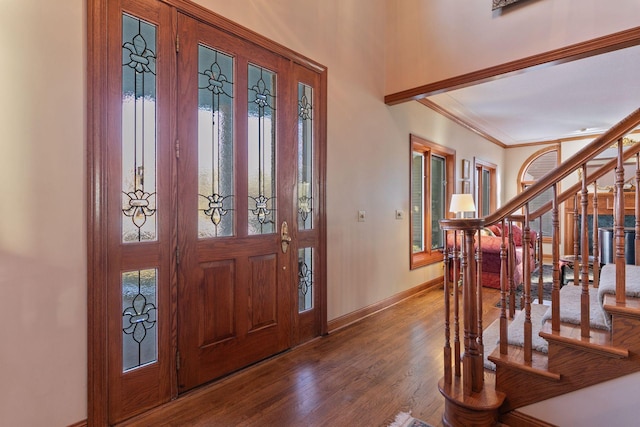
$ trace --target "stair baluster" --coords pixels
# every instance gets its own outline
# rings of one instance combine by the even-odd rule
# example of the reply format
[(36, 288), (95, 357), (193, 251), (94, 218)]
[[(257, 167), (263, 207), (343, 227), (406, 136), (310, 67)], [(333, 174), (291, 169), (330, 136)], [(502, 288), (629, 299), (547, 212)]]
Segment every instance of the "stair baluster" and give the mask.
[(460, 272), (459, 258), (460, 254), (458, 250), (458, 232), (454, 230), (453, 258), (452, 256), (453, 263), (453, 272), (454, 280), (453, 284), (454, 306), (454, 361), (455, 377), (461, 377), (461, 356), (460, 333), (459, 310), (460, 310), (459, 293), (459, 285), (461, 270)]
[(560, 240), (559, 235), (560, 231), (559, 224), (557, 183), (554, 183), (552, 187), (553, 188), (552, 209), (552, 224), (553, 228), (552, 237), (552, 254), (553, 276), (552, 293), (551, 297), (552, 301), (552, 332), (560, 332), (560, 287), (559, 256), (559, 250)]
[(537, 253), (538, 282), (538, 303), (543, 304), (544, 293), (543, 260), (543, 243), (542, 245), (543, 237), (543, 228), (542, 215), (538, 218), (539, 222), (538, 239), (536, 243), (538, 244)]
[(579, 280), (578, 276), (575, 272), (580, 270), (578, 269), (579, 263), (577, 257), (579, 253), (579, 238), (575, 237), (580, 236), (579, 231), (580, 230), (579, 223), (578, 197), (577, 190), (574, 199), (574, 207), (573, 211), (574, 227), (574, 239), (573, 254), (576, 258), (576, 262), (574, 264), (574, 282), (577, 282)]
[(599, 237), (598, 232), (598, 196), (597, 181), (594, 181), (593, 204), (592, 208), (593, 216), (593, 287), (597, 289), (599, 285), (600, 269)]
[(623, 148), (623, 138), (618, 139), (618, 161), (616, 169), (615, 191), (614, 196), (615, 200), (614, 223), (614, 231), (616, 251), (615, 252), (616, 278), (616, 302), (621, 304), (625, 302), (626, 298), (625, 284), (626, 268), (624, 237), (624, 217), (625, 215), (623, 186), (624, 188), (624, 171)]
[(508, 274), (509, 296), (510, 294), (509, 303), (509, 318), (513, 319), (515, 315), (515, 297), (516, 285), (513, 280), (515, 265), (515, 260), (514, 256), (515, 252), (515, 246), (513, 236), (513, 224), (510, 218), (508, 221)]
[[(450, 385), (452, 382), (452, 357), (450, 341), (450, 289), (453, 289), (457, 293), (457, 287), (455, 283), (450, 287), (450, 264), (448, 247), (445, 243), (443, 251), (444, 279), (444, 301), (445, 323), (445, 341), (443, 353), (444, 353), (444, 379), (445, 383)], [(444, 236), (446, 242), (448, 241), (449, 231), (445, 231)]]
[(532, 362), (532, 335), (531, 312), (531, 270), (529, 261), (530, 257), (530, 238), (529, 215), (529, 205), (528, 203), (524, 205), (524, 219), (523, 226), (522, 245), (524, 292), (524, 308), (525, 312), (524, 331), (524, 358), (527, 363)]
[(477, 307), (478, 307), (477, 316), (477, 329), (478, 333), (477, 340), (481, 363), (483, 363), (484, 354), (483, 331), (483, 327), (482, 292), (482, 235), (479, 231), (477, 234), (477, 248), (475, 253), (476, 267), (476, 279), (475, 283), (476, 287)]
[(588, 338), (590, 334), (590, 322), (589, 318), (590, 312), (589, 285), (589, 266), (588, 259), (589, 255), (588, 238), (588, 219), (587, 221), (588, 207), (587, 174), (586, 162), (582, 166), (582, 179), (581, 202), (581, 232), (580, 237), (581, 245), (581, 270), (574, 269), (574, 278), (578, 276), (580, 271), (581, 277), (580, 281), (582, 289), (581, 298), (581, 337)]
[(508, 352), (508, 341), (507, 330), (508, 326), (507, 315), (507, 293), (510, 292), (507, 278), (508, 270), (507, 263), (508, 265), (507, 254), (506, 233), (504, 232), (506, 224), (504, 218), (500, 224), (502, 232), (501, 233), (501, 239), (500, 258), (501, 262), (500, 279), (501, 303), (500, 324), (500, 353), (506, 355)]

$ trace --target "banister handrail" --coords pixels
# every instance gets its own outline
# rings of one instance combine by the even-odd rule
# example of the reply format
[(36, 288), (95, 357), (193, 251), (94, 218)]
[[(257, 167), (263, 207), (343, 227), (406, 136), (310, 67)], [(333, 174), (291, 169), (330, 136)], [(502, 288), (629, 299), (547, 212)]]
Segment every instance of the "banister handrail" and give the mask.
[[(587, 185), (589, 185), (609, 172), (614, 169), (617, 163), (617, 156), (604, 164), (599, 168), (591, 173), (585, 178)], [(579, 181), (561, 193), (557, 198), (559, 204), (564, 202), (574, 196), (581, 189), (581, 184)], [(550, 201), (542, 205), (537, 210), (530, 214), (530, 219), (533, 220), (550, 210), (552, 206), (552, 202)], [(640, 141), (624, 151), (623, 160), (625, 161), (640, 151)]]
[(556, 169), (546, 174), (535, 183), (514, 197), (510, 201), (493, 213), (484, 218), (484, 224), (493, 224), (497, 223), (515, 211), (523, 206), (529, 201), (544, 191), (553, 184), (563, 179), (578, 168), (581, 165), (599, 154), (606, 149), (613, 143), (627, 134), (640, 124), (640, 108), (638, 108), (599, 137), (564, 162)]

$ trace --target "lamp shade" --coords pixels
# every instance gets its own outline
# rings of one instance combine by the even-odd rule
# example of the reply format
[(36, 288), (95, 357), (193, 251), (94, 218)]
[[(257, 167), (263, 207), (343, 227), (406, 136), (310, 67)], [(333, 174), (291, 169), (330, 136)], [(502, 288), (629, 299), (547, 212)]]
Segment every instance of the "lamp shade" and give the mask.
[(475, 212), (476, 208), (472, 195), (464, 193), (465, 194), (452, 194), (451, 201), (449, 211), (456, 213), (461, 212), (459, 213), (470, 212)]

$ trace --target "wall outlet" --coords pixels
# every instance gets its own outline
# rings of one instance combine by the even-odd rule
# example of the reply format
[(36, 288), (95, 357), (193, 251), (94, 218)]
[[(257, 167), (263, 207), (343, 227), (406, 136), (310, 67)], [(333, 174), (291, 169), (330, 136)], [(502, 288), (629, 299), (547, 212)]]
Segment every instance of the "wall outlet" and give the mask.
[(366, 218), (366, 212), (364, 210), (360, 210), (359, 212), (358, 210), (358, 222), (364, 222)]
[(405, 216), (404, 211), (402, 210), (396, 210), (395, 213), (395, 219), (399, 220), (403, 220)]

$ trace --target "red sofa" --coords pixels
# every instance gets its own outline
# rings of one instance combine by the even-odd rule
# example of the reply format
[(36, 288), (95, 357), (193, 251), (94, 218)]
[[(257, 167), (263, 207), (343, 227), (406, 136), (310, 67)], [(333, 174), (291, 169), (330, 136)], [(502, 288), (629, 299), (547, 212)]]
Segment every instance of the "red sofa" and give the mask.
[[(495, 225), (483, 229), (481, 237), (482, 261), (482, 286), (499, 289), (500, 287), (500, 277), (501, 265), (500, 252), (502, 243), (501, 230), (501, 226)], [(513, 238), (515, 247), (514, 282), (516, 286), (522, 283), (524, 267), (523, 258), (522, 237), (523, 233), (520, 227), (513, 225)], [(537, 232), (530, 230), (529, 271), (533, 271), (536, 264)], [(450, 250), (453, 246), (453, 233), (448, 233), (447, 243)], [(505, 242), (508, 246), (508, 237), (506, 234)], [(477, 236), (476, 238), (476, 249), (477, 247)], [(504, 231), (508, 232), (508, 228)]]

